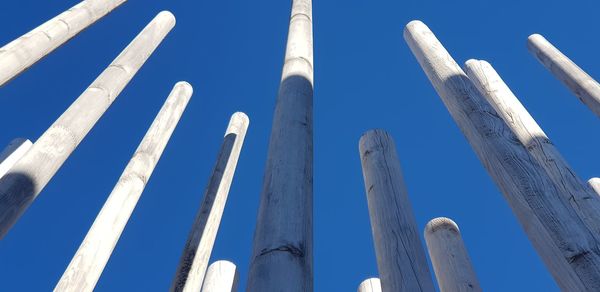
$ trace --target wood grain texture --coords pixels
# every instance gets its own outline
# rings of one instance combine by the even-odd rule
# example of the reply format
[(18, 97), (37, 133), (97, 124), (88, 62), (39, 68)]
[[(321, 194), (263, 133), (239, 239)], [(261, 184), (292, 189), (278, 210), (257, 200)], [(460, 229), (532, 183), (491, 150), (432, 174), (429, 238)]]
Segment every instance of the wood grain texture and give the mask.
[(237, 111), (231, 118), (214, 168), (205, 191), (204, 197), (186, 242), (170, 291), (199, 291), (202, 286), (203, 280), (208, 264), (227, 200), (229, 191), (234, 177), (235, 171), (249, 124), (249, 118), (243, 113)]
[(357, 290), (359, 292), (382, 292), (381, 283), (379, 278), (371, 278), (362, 282), (359, 286)]
[(593, 192), (594, 190), (599, 197), (600, 195), (600, 178), (593, 178), (588, 181), (588, 185), (592, 188)]
[(119, 239), (137, 203), (177, 124), (187, 105), (192, 94), (192, 86), (185, 82), (179, 82), (174, 87), (134, 154), (105, 203), (72, 260), (53, 291), (69, 291), (78, 292), (93, 291), (95, 286)]
[(209, 266), (206, 272), (205, 280), (202, 285), (201, 292), (238, 292), (238, 286), (239, 274), (236, 265), (228, 261), (216, 261)]
[(498, 114), (478, 91), (467, 76), (425, 24), (415, 20), (407, 25), (403, 36), (440, 97), (480, 160), (500, 189), (517, 217), (533, 245), (562, 290), (569, 291), (600, 291), (600, 250), (596, 235), (590, 230), (549, 178), (546, 172), (531, 155)]
[(370, 217), (379, 274), (383, 291), (435, 291), (425, 254), (403, 178), (394, 142), (386, 132), (381, 130), (372, 130), (362, 136), (359, 143), (359, 148)]
[(31, 147), (32, 143), (29, 139), (17, 138), (10, 142), (8, 146), (0, 153), (0, 178), (2, 178), (12, 167)]
[(4, 237), (9, 230), (37, 196), (108, 108), (158, 46), (175, 24), (175, 17), (169, 12), (165, 11), (158, 14), (106, 69), (98, 77), (34, 144), (31, 148), (13, 167), (10, 172), (0, 179), (0, 239)]
[(81, 2), (22, 36), (0, 48), (0, 87), (66, 42), (83, 30), (125, 2), (127, 0), (87, 0)]
[(441, 292), (481, 292), (482, 289), (478, 280), (465, 246), (457, 224), (449, 218), (440, 217), (432, 220), (426, 225), (424, 235), (432, 264), (437, 280), (439, 288)]

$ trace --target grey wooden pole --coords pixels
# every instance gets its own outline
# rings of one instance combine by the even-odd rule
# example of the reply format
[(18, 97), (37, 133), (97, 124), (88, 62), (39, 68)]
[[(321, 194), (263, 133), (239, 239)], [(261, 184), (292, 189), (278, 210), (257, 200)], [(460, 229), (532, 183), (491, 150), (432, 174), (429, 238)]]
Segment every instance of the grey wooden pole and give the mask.
[(468, 60), (465, 66), (465, 72), (482, 95), (490, 104), (525, 147), (531, 156), (543, 169), (563, 197), (565, 202), (569, 202), (571, 206), (594, 234), (600, 235), (600, 198), (587, 187), (585, 182), (578, 177), (548, 137), (490, 64), (486, 61)]
[(562, 82), (586, 105), (600, 118), (600, 84), (579, 67), (572, 61), (549, 42), (542, 36), (538, 34), (534, 34), (528, 37), (528, 49), (554, 76)]
[(253, 243), (253, 251), (249, 271), (247, 292), (278, 291), (313, 291), (313, 230), (312, 226), (313, 198), (313, 51), (312, 28), (312, 0), (293, 0), (285, 62), (274, 115), (262, 191)]
[(179, 82), (174, 87), (134, 154), (105, 203), (72, 260), (53, 291), (66, 291), (81, 292), (93, 290), (136, 205), (178, 122), (192, 94), (192, 86), (185, 82)]
[(202, 286), (203, 279), (205, 274), (227, 200), (228, 195), (247, 130), (249, 123), (248, 117), (244, 113), (238, 112), (232, 115), (214, 168), (205, 191), (204, 198), (196, 216), (195, 221), (189, 234), (171, 286), (170, 291), (199, 291)]
[(588, 185), (596, 192), (596, 194), (600, 196), (600, 178), (593, 178), (588, 181)]
[(81, 2), (22, 36), (6, 45), (0, 49), (0, 87), (47, 55), (86, 28), (125, 2), (127, 0), (87, 0)]
[(477, 90), (467, 76), (425, 24), (414, 20), (407, 25), (404, 36), (415, 56), (452, 116), (488, 172), (496, 182), (527, 234), (531, 242), (562, 289), (568, 291), (600, 291), (600, 246), (596, 237), (560, 193), (541, 166), (533, 158), (494, 109)]
[(427, 246), (439, 287), (441, 292), (467, 291), (478, 292), (482, 290), (461, 236), (459, 229), (455, 222), (448, 218), (436, 218), (427, 223), (424, 234)]
[(362, 282), (359, 286), (357, 291), (360, 292), (382, 292), (381, 284), (379, 278), (371, 278)]
[(18, 138), (11, 141), (9, 145), (0, 153), (0, 178), (2, 178), (12, 167), (31, 147), (32, 143), (29, 139)]
[(0, 179), (0, 239), (4, 237), (53, 176), (125, 87), (175, 24), (175, 17), (169, 12), (165, 11), (158, 14), (115, 60), (108, 67), (34, 144), (31, 148), (13, 167), (10, 172)]
[(222, 261), (217, 261), (211, 264), (206, 272), (205, 280), (202, 285), (201, 292), (238, 292), (238, 286), (239, 274), (236, 267), (232, 262), (226, 261), (220, 260)]
[(434, 287), (410, 202), (402, 175), (394, 141), (384, 130), (370, 130), (362, 136), (359, 143), (359, 148), (370, 217), (375, 248), (382, 289), (386, 291), (434, 291)]

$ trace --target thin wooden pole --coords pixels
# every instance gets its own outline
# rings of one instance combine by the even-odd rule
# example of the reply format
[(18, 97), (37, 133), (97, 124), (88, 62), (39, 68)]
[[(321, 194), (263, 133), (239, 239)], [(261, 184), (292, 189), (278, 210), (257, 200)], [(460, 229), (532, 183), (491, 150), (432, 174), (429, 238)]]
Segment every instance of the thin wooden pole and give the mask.
[(253, 243), (253, 249), (247, 286), (247, 292), (280, 291), (313, 291), (313, 226), (312, 222), (313, 204), (313, 50), (312, 27), (312, 0), (293, 0), (285, 62), (274, 114), (264, 178)]
[(427, 223), (424, 234), (427, 246), (439, 287), (441, 292), (466, 291), (478, 292), (482, 290), (463, 241), (458, 227), (455, 222), (448, 218), (436, 218)]
[(359, 286), (357, 291), (360, 292), (382, 292), (381, 283), (379, 278), (371, 278), (362, 282)]
[(93, 224), (69, 265), (53, 291), (62, 291), (84, 292), (93, 290), (121, 235), (135, 207), (179, 120), (185, 109), (192, 94), (192, 86), (185, 82), (179, 82), (174, 87), (131, 159), (95, 220)]
[(18, 138), (11, 141), (9, 145), (0, 153), (0, 178), (4, 176), (21, 157), (32, 147), (32, 143), (29, 139)]
[(205, 280), (202, 285), (201, 292), (238, 292), (238, 286), (239, 274), (235, 264), (231, 262), (227, 261), (216, 261), (209, 266), (206, 272)]
[(237, 111), (231, 118), (214, 168), (205, 192), (204, 198), (186, 242), (170, 291), (199, 291), (202, 286), (203, 279), (205, 274), (227, 200), (229, 190), (233, 180), (237, 164), (249, 124), (249, 118), (243, 113)]
[(4, 237), (78, 145), (83, 139), (145, 62), (175, 24), (175, 17), (169, 12), (165, 11), (158, 14), (115, 60), (108, 67), (34, 144), (31, 148), (13, 167), (10, 172), (0, 179), (0, 239)]
[(406, 26), (404, 36), (415, 56), (452, 116), (488, 172), (497, 183), (537, 251), (562, 289), (568, 291), (600, 291), (600, 245), (596, 237), (581, 219), (550, 180), (546, 172), (533, 158), (494, 109), (477, 90), (467, 76), (425, 24), (414, 20)]
[(359, 143), (360, 154), (374, 242), (382, 289), (386, 291), (434, 291), (434, 287), (410, 202), (402, 175), (394, 141), (384, 130), (372, 130), (362, 136)]
[(564, 84), (586, 105), (600, 118), (600, 84), (555, 47), (542, 36), (538, 34), (534, 34), (528, 37), (528, 49), (552, 74)]
[(588, 185), (596, 192), (596, 194), (600, 196), (600, 178), (593, 178), (588, 181)]
[(81, 2), (22, 36), (6, 45), (0, 49), (0, 87), (6, 83), (79, 33), (86, 28), (125, 2), (127, 0), (87, 0)]

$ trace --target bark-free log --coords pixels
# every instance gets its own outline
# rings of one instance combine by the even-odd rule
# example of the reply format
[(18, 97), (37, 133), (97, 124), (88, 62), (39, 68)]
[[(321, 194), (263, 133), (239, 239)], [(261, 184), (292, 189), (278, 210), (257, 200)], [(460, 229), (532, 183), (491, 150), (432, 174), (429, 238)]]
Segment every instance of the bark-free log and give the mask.
[(359, 286), (357, 291), (360, 292), (382, 292), (380, 280), (379, 278), (371, 278), (362, 282)]
[(201, 287), (216, 237), (228, 195), (249, 123), (248, 117), (244, 113), (238, 112), (231, 117), (214, 169), (208, 183), (202, 203), (196, 216), (195, 221), (189, 234), (170, 290), (175, 291), (198, 291)]
[(600, 196), (600, 178), (593, 178), (588, 181), (588, 185)]
[(415, 56), (452, 116), (479, 158), (504, 195), (537, 251), (562, 289), (566, 291), (600, 291), (600, 245), (594, 233), (590, 230), (549, 178), (547, 173), (535, 160), (498, 114), (478, 91), (467, 76), (425, 24), (414, 20), (406, 26), (404, 36)]
[(439, 287), (441, 292), (453, 292), (457, 291), (468, 292), (480, 292), (482, 290), (467, 252), (458, 227), (455, 222), (448, 218), (435, 218), (428, 223), (424, 233), (427, 246)]
[[(201, 292), (238, 292), (238, 287), (237, 289), (238, 284), (239, 274), (236, 267), (232, 262), (226, 261), (218, 261), (211, 264), (206, 272), (206, 276), (203, 278), (205, 279), (202, 285)], [(193, 291), (199, 291), (198, 289)]]
[(31, 148), (13, 167), (10, 172), (0, 179), (0, 239), (4, 237), (53, 176), (125, 87), (175, 24), (175, 17), (169, 12), (164, 11), (158, 14), (115, 60), (108, 67), (34, 144)]
[(313, 51), (312, 28), (312, 0), (293, 0), (285, 61), (274, 116), (255, 233), (247, 288), (247, 292), (278, 291), (313, 291), (313, 232), (312, 227), (313, 187)]
[(29, 139), (18, 138), (11, 141), (9, 145), (0, 153), (0, 178), (2, 178), (12, 167), (31, 147), (32, 143)]
[(362, 136), (359, 143), (359, 148), (373, 236), (381, 284), (383, 291), (434, 291), (434, 287), (410, 202), (402, 175), (394, 141), (384, 130), (372, 130)]
[(174, 87), (134, 154), (95, 220), (92, 226), (54, 290), (79, 292), (92, 291), (96, 284), (145, 187), (185, 108), (192, 94), (192, 86), (185, 82), (179, 82)]
[(1, 48), (0, 50), (0, 87), (31, 66), (39, 60), (92, 24), (126, 1), (127, 0), (87, 0), (81, 2), (29, 32)]

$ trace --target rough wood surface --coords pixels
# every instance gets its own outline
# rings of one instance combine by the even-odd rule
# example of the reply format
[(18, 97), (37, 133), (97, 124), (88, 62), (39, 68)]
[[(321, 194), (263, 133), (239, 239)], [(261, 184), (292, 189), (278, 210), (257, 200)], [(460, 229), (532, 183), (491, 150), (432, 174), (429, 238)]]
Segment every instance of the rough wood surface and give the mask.
[(119, 239), (134, 209), (180, 118), (187, 105), (192, 94), (192, 86), (185, 82), (179, 82), (174, 87), (131, 159), (95, 220), (93, 224), (69, 265), (53, 291), (69, 291), (78, 292), (93, 291), (95, 286)]
[(382, 292), (381, 284), (379, 278), (371, 278), (362, 282), (359, 286), (357, 291), (360, 292)]
[(528, 37), (528, 49), (552, 74), (564, 84), (586, 105), (600, 118), (600, 84), (579, 67), (572, 61), (549, 42), (542, 36), (538, 34), (534, 34)]
[(231, 118), (214, 168), (206, 189), (203, 200), (188, 237), (170, 290), (175, 291), (198, 291), (202, 286), (203, 280), (225, 207), (230, 187), (234, 177), (235, 171), (249, 124), (249, 118), (243, 113), (237, 111)]
[(435, 291), (425, 254), (403, 178), (394, 142), (386, 132), (381, 130), (372, 130), (362, 136), (359, 143), (359, 148), (373, 236), (377, 260), (377, 264), (383, 291)]
[(596, 192), (596, 194), (600, 196), (600, 178), (593, 178), (588, 181), (588, 185)]
[(313, 230), (312, 226), (313, 200), (313, 51), (312, 28), (312, 0), (293, 0), (284, 68), (275, 109), (263, 184), (254, 237), (252, 255), (247, 286), (247, 292), (280, 291), (313, 291)]
[(424, 234), (430, 257), (440, 290), (442, 292), (480, 292), (482, 290), (468, 254), (458, 227), (456, 223), (448, 218), (435, 218), (427, 224)]
[(64, 43), (126, 1), (127, 0), (85, 0), (76, 5), (8, 44), (0, 49), (0, 87)]
[(9, 145), (0, 153), (0, 178), (2, 178), (12, 167), (31, 147), (32, 143), (29, 139), (18, 138), (11, 141)]
[(9, 230), (41, 191), (60, 167), (83, 139), (145, 62), (175, 24), (175, 17), (169, 12), (165, 11), (158, 14), (128, 46), (59, 118), (34, 144), (31, 148), (13, 167), (10, 172), (0, 179), (0, 239), (4, 237)]
[(561, 288), (566, 291), (600, 291), (600, 248), (595, 234), (590, 230), (549, 178), (544, 169), (537, 163), (499, 115), (477, 90), (470, 80), (425, 24), (414, 20), (406, 26), (404, 37), (415, 56), (452, 116), (486, 169), (501, 190), (537, 251)]
[(238, 286), (239, 274), (235, 265), (228, 261), (218, 261), (211, 264), (206, 272), (205, 280), (202, 285), (201, 292), (238, 292)]

